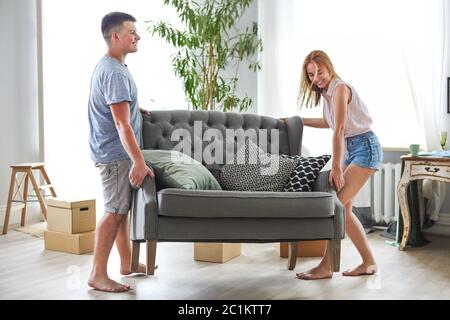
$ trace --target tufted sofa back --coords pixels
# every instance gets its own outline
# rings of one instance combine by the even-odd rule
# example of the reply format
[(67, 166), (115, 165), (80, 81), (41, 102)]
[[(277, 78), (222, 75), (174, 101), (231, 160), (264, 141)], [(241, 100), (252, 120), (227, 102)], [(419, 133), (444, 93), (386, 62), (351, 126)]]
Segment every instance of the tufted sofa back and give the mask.
[[(303, 127), (299, 117), (293, 117), (284, 121), (270, 117), (252, 114), (234, 113), (228, 113), (217, 111), (197, 111), (178, 110), (174, 111), (152, 111), (150, 115), (143, 115), (143, 149), (157, 149), (170, 150), (175, 148), (183, 140), (189, 148), (183, 148), (183, 152), (202, 162), (202, 155), (205, 149), (214, 142), (223, 147), (223, 153), (224, 157), (231, 152), (236, 153), (236, 144), (231, 143), (232, 148), (230, 150), (230, 141), (225, 141), (230, 133), (234, 131), (237, 135), (250, 133), (249, 137), (265, 151), (272, 153), (295, 155), (300, 155), (301, 149)], [(257, 142), (253, 137), (252, 133), (256, 133)], [(260, 140), (265, 134), (267, 139)], [(280, 150), (271, 150), (275, 147)], [(277, 134), (271, 130), (277, 130)], [(186, 137), (190, 141), (185, 141)]]

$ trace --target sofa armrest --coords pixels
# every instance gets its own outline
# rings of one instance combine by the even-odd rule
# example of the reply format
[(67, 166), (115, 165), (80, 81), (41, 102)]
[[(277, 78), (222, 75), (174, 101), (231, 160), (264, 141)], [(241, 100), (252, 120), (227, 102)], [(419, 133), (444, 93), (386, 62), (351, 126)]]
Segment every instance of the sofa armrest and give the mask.
[(318, 177), (316, 179), (313, 187), (313, 191), (324, 192), (332, 193), (336, 193), (336, 190), (334, 186), (330, 186), (329, 181), (329, 177), (330, 171), (328, 170), (329, 171), (324, 171), (319, 173)]
[(157, 240), (158, 210), (158, 203), (155, 180), (148, 176), (145, 177), (141, 188), (133, 191), (130, 215), (130, 239), (133, 241)]
[[(321, 192), (325, 192), (333, 194), (334, 201), (335, 207), (334, 211), (335, 215), (335, 233), (336, 237), (342, 239), (345, 235), (345, 215), (344, 208), (337, 195), (336, 190), (334, 186), (330, 186), (329, 181), (329, 177), (330, 171), (320, 172), (314, 184), (313, 191)], [(337, 218), (341, 216), (343, 218)]]

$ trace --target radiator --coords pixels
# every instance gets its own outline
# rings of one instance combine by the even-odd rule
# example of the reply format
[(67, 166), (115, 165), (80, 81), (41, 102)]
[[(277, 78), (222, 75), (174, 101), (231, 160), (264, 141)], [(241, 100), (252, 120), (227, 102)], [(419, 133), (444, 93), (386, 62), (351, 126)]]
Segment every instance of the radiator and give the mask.
[(388, 223), (394, 220), (397, 220), (397, 215), (399, 211), (399, 206), (397, 194), (397, 186), (401, 177), (401, 164), (384, 163), (379, 171), (376, 172), (371, 179), (372, 191), (372, 201), (373, 217), (376, 223)]
[(375, 223), (383, 225), (388, 224), (392, 221), (397, 220), (397, 215), (399, 211), (399, 207), (397, 193), (397, 186), (401, 177), (401, 164), (383, 163), (380, 170), (373, 175), (358, 194), (354, 201), (354, 207), (371, 207), (372, 217)]

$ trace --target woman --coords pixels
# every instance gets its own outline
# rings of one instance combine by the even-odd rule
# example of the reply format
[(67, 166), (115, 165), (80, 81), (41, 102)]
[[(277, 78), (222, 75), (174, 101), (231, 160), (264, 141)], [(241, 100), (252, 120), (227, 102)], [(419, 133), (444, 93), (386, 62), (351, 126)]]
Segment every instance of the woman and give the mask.
[[(334, 185), (339, 199), (345, 208), (345, 223), (346, 231), (362, 258), (362, 263), (354, 269), (343, 272), (343, 276), (353, 276), (373, 274), (378, 270), (362, 225), (352, 211), (352, 202), (359, 191), (374, 172), (379, 169), (382, 159), (382, 153), (380, 144), (375, 134), (370, 128), (372, 120), (365, 105), (353, 87), (339, 78), (327, 54), (322, 51), (313, 51), (304, 60), (302, 71), (299, 100), (301, 106), (316, 107), (323, 98), (323, 118), (303, 118), (303, 125), (318, 128), (330, 128), (334, 130), (332, 143), (333, 149), (332, 167), (329, 177), (330, 185)], [(323, 259), (318, 266), (310, 270), (297, 274), (298, 278), (308, 280), (331, 278), (333, 274), (331, 264), (331, 252), (327, 246)]]

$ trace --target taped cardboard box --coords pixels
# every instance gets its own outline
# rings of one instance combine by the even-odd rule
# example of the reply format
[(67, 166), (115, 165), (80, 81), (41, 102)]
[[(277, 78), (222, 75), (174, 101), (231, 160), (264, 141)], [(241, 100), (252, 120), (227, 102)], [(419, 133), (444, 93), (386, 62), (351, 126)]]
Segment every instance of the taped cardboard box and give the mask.
[[(298, 244), (297, 257), (323, 257), (326, 246), (326, 240), (312, 240), (310, 241), (299, 241)], [(278, 244), (280, 253), (280, 257), (287, 258), (288, 254), (289, 247), (287, 242), (283, 242)]]
[(194, 259), (197, 261), (213, 262), (218, 263), (223, 263), (228, 261), (236, 257), (240, 256), (241, 252), (241, 243), (194, 243)]
[(47, 230), (52, 231), (61, 232), (65, 233), (76, 234), (95, 230), (96, 224), (96, 207), (94, 199), (88, 200), (69, 200), (57, 198), (49, 198), (46, 200), (47, 206)]
[(50, 250), (63, 252), (75, 254), (82, 254), (92, 252), (94, 249), (95, 231), (85, 232), (87, 233), (71, 234), (66, 233), (51, 231), (45, 231), (44, 234), (45, 249)]

